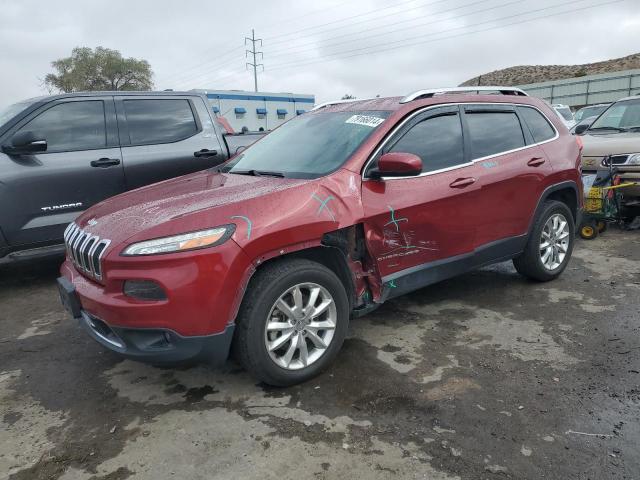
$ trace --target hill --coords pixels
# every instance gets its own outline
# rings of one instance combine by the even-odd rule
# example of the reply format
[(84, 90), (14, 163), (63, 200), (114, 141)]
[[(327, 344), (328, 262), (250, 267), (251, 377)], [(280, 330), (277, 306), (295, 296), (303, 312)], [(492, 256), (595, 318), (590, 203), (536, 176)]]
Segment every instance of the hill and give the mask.
[[(579, 65), (527, 65), (515, 66), (480, 75), (480, 85), (500, 85), (509, 86), (522, 85), (566, 78), (577, 78), (588, 75), (633, 69), (640, 69), (640, 52), (629, 56), (598, 62)], [(464, 82), (459, 86), (473, 86), (478, 85), (478, 76)]]

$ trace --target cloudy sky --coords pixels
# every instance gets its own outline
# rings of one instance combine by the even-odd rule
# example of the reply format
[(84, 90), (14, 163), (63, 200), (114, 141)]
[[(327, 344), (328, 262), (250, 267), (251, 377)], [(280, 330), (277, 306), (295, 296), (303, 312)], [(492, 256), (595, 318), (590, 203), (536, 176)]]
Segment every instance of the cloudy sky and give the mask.
[(124, 56), (148, 59), (153, 69), (156, 89), (253, 89), (253, 75), (245, 69), (244, 39), (254, 28), (262, 43), (264, 71), (259, 73), (259, 87), (261, 91), (314, 93), (318, 101), (330, 100), (349, 93), (358, 97), (398, 95), (420, 88), (455, 85), (473, 76), (504, 67), (526, 64), (577, 64), (628, 55), (639, 51), (640, 0), (330, 0), (311, 2), (276, 0), (209, 1), (115, 0), (100, 2), (65, 0), (0, 0), (0, 107), (27, 97), (45, 94), (41, 79), (50, 71), (50, 61), (69, 55), (74, 46), (102, 46), (119, 50)]

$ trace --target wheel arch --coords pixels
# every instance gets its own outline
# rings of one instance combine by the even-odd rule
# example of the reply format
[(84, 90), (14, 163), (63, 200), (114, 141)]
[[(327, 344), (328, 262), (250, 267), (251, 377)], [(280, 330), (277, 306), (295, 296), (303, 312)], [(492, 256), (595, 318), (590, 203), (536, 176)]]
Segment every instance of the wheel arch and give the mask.
[[(364, 280), (370, 273), (365, 271), (363, 264), (367, 255), (362, 224), (357, 224), (337, 230), (326, 233), (317, 241), (288, 246), (284, 249), (262, 255), (253, 260), (246, 272), (228, 323), (234, 323), (243, 300), (250, 285), (256, 273), (268, 265), (293, 259), (306, 259), (319, 263), (333, 272), (344, 286), (349, 302), (350, 312), (361, 305), (364, 299), (370, 298), (364, 292), (368, 292), (369, 284)], [(373, 284), (374, 288), (378, 283), (374, 279)]]
[(559, 201), (567, 205), (572, 213), (575, 225), (579, 224), (581, 216), (581, 203), (579, 198), (580, 190), (574, 181), (565, 181), (550, 186), (545, 189), (539, 199), (533, 216), (531, 217), (527, 233), (530, 234), (535, 222), (543, 208), (544, 204), (547, 200), (554, 200)]
[(349, 268), (346, 254), (339, 247), (321, 244), (323, 245), (305, 248), (280, 256), (272, 258), (260, 264), (252, 275), (252, 279), (256, 272), (264, 268), (277, 262), (282, 262), (294, 259), (304, 259), (313, 261), (326, 267), (334, 273), (335, 273), (345, 288), (349, 301), (350, 311), (353, 307), (355, 302), (355, 284), (351, 270)]

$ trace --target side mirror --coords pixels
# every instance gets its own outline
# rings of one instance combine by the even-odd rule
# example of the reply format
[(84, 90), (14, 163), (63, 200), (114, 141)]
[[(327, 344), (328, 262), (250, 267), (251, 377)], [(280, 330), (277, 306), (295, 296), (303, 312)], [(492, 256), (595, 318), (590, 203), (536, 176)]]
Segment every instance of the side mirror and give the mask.
[(422, 160), (416, 154), (397, 152), (383, 154), (378, 161), (378, 167), (370, 171), (371, 178), (393, 177), (416, 176), (422, 173)]
[(588, 129), (590, 125), (586, 124), (582, 124), (575, 127), (574, 134), (577, 135), (581, 135), (585, 133)]
[(42, 136), (30, 131), (16, 133), (11, 139), (11, 144), (2, 147), (3, 151), (8, 154), (27, 154), (47, 151), (47, 142)]

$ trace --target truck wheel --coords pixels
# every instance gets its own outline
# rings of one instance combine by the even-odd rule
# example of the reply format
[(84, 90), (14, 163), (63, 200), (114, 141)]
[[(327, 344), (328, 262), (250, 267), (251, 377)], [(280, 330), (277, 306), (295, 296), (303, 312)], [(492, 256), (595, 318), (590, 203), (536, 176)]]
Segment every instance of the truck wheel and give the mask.
[(349, 303), (346, 290), (339, 278), (330, 270), (319, 263), (303, 259), (284, 260), (267, 266), (255, 274), (248, 288), (239, 311), (233, 347), (236, 357), (247, 370), (261, 381), (274, 386), (287, 386), (303, 382), (319, 374), (336, 356), (341, 347), (347, 332), (349, 316)]
[(571, 256), (575, 235), (575, 227), (572, 213), (564, 203), (557, 201), (546, 201), (541, 212), (536, 219), (524, 251), (521, 255), (513, 260), (514, 265), (517, 271), (524, 276), (539, 281), (548, 281), (554, 279), (560, 275), (566, 267)]

